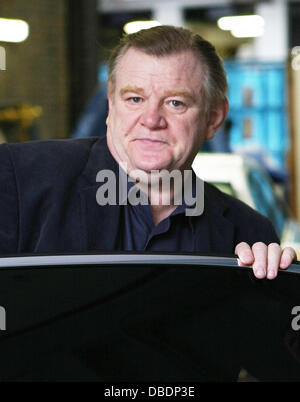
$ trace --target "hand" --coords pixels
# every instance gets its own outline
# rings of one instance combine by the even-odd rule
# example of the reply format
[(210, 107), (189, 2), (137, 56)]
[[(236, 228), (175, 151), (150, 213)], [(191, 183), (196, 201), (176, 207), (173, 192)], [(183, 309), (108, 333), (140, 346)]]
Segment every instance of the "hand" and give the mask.
[(267, 246), (266, 244), (259, 242), (253, 244), (252, 249), (246, 242), (240, 242), (235, 249), (235, 253), (238, 257), (238, 264), (241, 266), (252, 266), (254, 274), (257, 278), (263, 278), (274, 279), (277, 275), (279, 269), (286, 269), (296, 257), (296, 253), (294, 249), (290, 247), (288, 247), (281, 249), (280, 245), (276, 243), (272, 243)]

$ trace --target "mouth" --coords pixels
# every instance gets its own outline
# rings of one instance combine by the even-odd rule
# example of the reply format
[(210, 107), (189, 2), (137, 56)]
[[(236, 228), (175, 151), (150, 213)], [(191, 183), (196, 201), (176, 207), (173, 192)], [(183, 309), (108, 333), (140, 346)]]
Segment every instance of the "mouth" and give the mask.
[(159, 139), (147, 138), (139, 138), (134, 140), (145, 145), (150, 145), (148, 146), (155, 145), (163, 145), (167, 144), (167, 142), (163, 140)]

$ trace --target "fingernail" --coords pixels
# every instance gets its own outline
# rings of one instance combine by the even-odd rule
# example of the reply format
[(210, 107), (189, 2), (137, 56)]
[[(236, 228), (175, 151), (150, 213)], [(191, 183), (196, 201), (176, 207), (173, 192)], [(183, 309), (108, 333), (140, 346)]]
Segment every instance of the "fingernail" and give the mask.
[(267, 274), (268, 278), (270, 278), (270, 279), (275, 277), (275, 271), (271, 270), (269, 271), (268, 272), (268, 276)]
[(265, 271), (262, 269), (257, 269), (256, 273), (257, 271), (257, 276), (260, 277), (264, 277), (265, 275)]

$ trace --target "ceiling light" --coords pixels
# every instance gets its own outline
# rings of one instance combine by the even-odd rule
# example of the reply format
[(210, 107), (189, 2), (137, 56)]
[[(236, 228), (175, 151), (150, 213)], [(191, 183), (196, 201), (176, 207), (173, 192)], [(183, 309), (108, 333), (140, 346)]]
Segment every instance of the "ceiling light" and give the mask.
[(220, 29), (225, 30), (229, 30), (233, 36), (241, 38), (242, 37), (253, 37), (262, 36), (264, 33), (264, 20), (261, 16), (257, 15), (243, 15), (241, 16), (235, 16), (223, 17), (219, 19), (217, 23)]
[(256, 37), (263, 36), (264, 32), (264, 28), (262, 27), (252, 26), (254, 27), (244, 26), (246, 27), (239, 26), (241, 27), (235, 27), (235, 28), (231, 30), (231, 34), (235, 37), (240, 38), (252, 37)]
[(142, 29), (148, 29), (162, 24), (157, 21), (151, 20), (148, 21), (133, 21), (125, 24), (123, 30), (128, 34), (134, 33), (137, 32)]
[(28, 37), (29, 33), (29, 27), (28, 23), (22, 20), (16, 19), (10, 19), (0, 18), (0, 41), (5, 42), (22, 42)]

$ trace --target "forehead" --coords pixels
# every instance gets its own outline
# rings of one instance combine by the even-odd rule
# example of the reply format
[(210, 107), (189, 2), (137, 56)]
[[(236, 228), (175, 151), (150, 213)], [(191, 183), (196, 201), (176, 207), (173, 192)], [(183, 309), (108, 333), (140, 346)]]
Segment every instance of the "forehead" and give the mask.
[(115, 84), (119, 89), (127, 85), (133, 85), (143, 87), (149, 85), (170, 87), (170, 88), (179, 86), (183, 89), (188, 88), (196, 90), (201, 89), (203, 74), (203, 70), (200, 61), (192, 51), (187, 51), (160, 57), (153, 56), (133, 48), (129, 48), (119, 62), (116, 69)]

